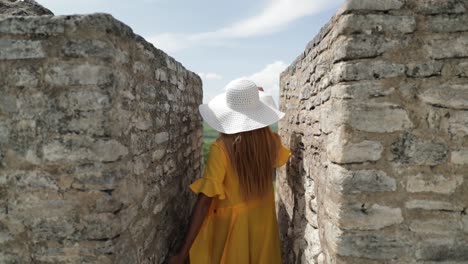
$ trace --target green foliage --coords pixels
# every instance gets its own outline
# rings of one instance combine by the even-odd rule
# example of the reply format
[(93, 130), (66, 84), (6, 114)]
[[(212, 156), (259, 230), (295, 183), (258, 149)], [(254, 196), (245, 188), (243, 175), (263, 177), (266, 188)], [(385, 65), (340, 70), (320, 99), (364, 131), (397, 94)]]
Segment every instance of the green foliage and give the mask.
[(212, 129), (208, 124), (204, 122), (203, 125), (203, 136), (204, 140), (203, 147), (203, 151), (204, 163), (206, 163), (208, 156), (209, 152), (209, 148), (212, 143), (218, 138), (219, 134), (216, 130)]

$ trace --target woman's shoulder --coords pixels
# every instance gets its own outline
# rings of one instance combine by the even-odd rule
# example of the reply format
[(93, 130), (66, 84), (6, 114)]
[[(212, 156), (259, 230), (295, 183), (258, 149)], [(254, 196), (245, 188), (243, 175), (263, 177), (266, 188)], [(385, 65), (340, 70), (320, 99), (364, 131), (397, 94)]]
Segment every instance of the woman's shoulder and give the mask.
[(226, 150), (223, 142), (220, 136), (216, 140), (211, 143), (210, 147), (210, 151), (215, 151), (219, 153), (217, 154), (221, 154), (222, 153), (225, 157), (227, 154), (227, 150)]

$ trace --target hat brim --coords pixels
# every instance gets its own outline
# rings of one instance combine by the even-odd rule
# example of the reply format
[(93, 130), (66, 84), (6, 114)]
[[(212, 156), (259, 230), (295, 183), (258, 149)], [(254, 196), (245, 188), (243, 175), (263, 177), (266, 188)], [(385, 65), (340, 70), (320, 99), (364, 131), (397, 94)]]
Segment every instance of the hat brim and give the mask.
[(206, 122), (214, 129), (219, 132), (227, 134), (232, 134), (249, 131), (269, 126), (279, 121), (285, 114), (285, 113), (270, 107), (261, 101), (255, 108), (249, 109), (235, 110), (227, 106), (225, 98), (225, 93), (224, 93), (213, 98), (208, 104), (203, 104), (199, 106), (199, 111), (205, 122)]

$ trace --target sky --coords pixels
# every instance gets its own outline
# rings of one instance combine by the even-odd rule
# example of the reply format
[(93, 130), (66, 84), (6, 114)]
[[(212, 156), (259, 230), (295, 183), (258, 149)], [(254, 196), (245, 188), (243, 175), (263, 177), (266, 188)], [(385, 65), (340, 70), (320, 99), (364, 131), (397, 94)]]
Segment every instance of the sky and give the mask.
[(344, 0), (238, 0), (234, 1), (220, 0), (139, 0), (126, 1), (106, 0), (36, 0), (41, 4), (51, 10), (56, 15), (84, 14), (100, 12), (108, 13), (131, 27), (135, 33), (141, 36), (180, 62), (188, 69), (199, 74), (203, 81), (204, 102), (207, 102), (216, 95), (223, 92), (226, 84), (235, 79), (246, 78), (253, 80), (277, 101), (279, 92), (279, 74), (303, 52), (306, 46), (335, 13)]

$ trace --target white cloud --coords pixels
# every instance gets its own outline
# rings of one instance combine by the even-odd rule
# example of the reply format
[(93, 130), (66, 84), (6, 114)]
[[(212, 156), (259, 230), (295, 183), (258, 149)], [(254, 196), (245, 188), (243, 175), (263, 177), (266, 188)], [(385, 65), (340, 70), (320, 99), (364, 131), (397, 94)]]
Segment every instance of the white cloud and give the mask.
[(265, 92), (271, 94), (275, 101), (278, 103), (279, 97), (279, 85), (280, 75), (288, 66), (282, 61), (277, 61), (267, 65), (261, 70), (249, 76), (244, 76), (236, 79), (236, 80), (241, 79), (248, 79), (253, 81), (259, 86), (263, 87)]
[(337, 6), (344, 0), (270, 0), (268, 5), (257, 15), (237, 22), (233, 24), (214, 31), (204, 32), (192, 34), (184, 34), (164, 33), (146, 38), (159, 48), (168, 52), (174, 52), (194, 45), (198, 45), (223, 42), (223, 40), (245, 38), (274, 33), (284, 29), (287, 25), (296, 20), (303, 17), (321, 12)]
[(222, 80), (223, 78), (222, 76), (216, 73), (198, 73), (199, 76), (204, 80)]

